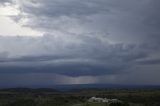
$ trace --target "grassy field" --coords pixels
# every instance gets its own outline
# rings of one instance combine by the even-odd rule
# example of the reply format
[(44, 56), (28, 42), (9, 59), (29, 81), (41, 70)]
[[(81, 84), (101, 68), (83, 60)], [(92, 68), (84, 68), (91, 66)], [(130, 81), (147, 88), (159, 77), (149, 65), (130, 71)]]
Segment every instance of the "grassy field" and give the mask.
[(116, 98), (123, 101), (125, 104), (129, 104), (129, 105), (130, 106), (160, 106), (160, 90), (154, 89), (150, 90), (152, 89), (144, 90), (146, 89), (122, 89), (102, 90), (99, 89), (95, 90), (83, 90), (68, 92), (61, 92), (49, 90), (45, 90), (41, 89), (42, 90), (37, 90), (27, 89), (29, 90), (23, 89), (19, 90), (15, 89), (13, 90), (9, 89), (11, 90), (0, 90), (0, 106), (128, 106), (128, 105), (111, 105), (107, 104), (99, 103), (88, 103), (87, 101), (90, 97), (94, 96), (99, 97), (105, 98), (103, 97), (110, 98)]
[(81, 104), (76, 104), (72, 106), (109, 106), (109, 104), (103, 103), (83, 103)]

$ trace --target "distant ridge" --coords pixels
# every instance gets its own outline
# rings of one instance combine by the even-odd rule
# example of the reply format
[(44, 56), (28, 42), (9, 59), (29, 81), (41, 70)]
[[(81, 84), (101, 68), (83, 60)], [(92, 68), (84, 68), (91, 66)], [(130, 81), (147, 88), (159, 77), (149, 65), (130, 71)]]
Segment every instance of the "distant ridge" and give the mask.
[(58, 85), (54, 86), (55, 89), (62, 90), (62, 91), (65, 90), (73, 90), (88, 89), (160, 89), (160, 85), (127, 85), (113, 84), (74, 84), (72, 85)]
[(60, 92), (58, 90), (50, 88), (36, 88), (38, 89), (34, 88), (8, 88), (6, 89), (0, 89), (0, 91), (4, 91), (15, 92), (26, 92), (24, 93), (29, 92), (36, 92), (34, 93), (38, 92), (36, 93), (41, 92)]
[(70, 91), (84, 90), (88, 90), (86, 89), (90, 90), (93, 89), (91, 90), (106, 89), (160, 89), (160, 85), (127, 85), (111, 84), (74, 84), (70, 85), (58, 85), (43, 87), (35, 87), (23, 88), (19, 87), (15, 88), (9, 87), (11, 88), (6, 88), (0, 89), (2, 92), (2, 90), (4, 91), (19, 92), (55, 92)]

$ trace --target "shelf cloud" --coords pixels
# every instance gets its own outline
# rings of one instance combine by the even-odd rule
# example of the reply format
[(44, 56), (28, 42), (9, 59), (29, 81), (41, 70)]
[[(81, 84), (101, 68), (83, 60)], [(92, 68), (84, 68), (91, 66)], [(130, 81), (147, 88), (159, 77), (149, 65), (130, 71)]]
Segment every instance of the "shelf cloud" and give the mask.
[[(120, 1), (116, 0), (80, 0), (17, 0), (0, 0), (0, 5), (10, 1), (10, 5), (16, 6), (19, 11), (19, 14), (7, 17), (23, 27), (31, 28), (32, 30), (40, 32), (44, 36), (32, 36), (28, 37), (24, 35), (16, 36), (12, 37), (4, 35), (0, 36), (0, 75), (4, 81), (2, 85), (10, 86), (7, 81), (11, 80), (15, 81), (11, 84), (20, 85), (22, 84), (18, 79), (25, 81), (30, 80), (27, 85), (39, 85), (42, 80), (42, 85), (46, 84), (50, 85), (55, 84), (81, 84), (85, 83), (84, 78), (89, 83), (111, 83), (118, 84), (116, 83), (125, 84), (160, 84), (159, 79), (160, 73), (158, 70), (160, 69), (159, 65), (160, 51), (159, 43), (160, 39), (160, 13), (159, 15), (160, 4), (160, 0), (123, 0)], [(150, 79), (147, 77), (151, 75)], [(29, 78), (34, 76), (36, 78)], [(50, 78), (45, 80), (46, 77)]]

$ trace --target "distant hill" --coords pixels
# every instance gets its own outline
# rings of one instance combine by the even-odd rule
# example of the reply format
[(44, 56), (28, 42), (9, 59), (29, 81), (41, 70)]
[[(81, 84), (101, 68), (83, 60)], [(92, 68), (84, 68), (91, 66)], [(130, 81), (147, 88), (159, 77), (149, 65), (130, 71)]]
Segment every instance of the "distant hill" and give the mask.
[(14, 88), (0, 89), (0, 91), (4, 91), (17, 92), (57, 92), (72, 91), (85, 90), (89, 89), (87, 90), (95, 90), (110, 89), (160, 89), (160, 86), (158, 85), (153, 86), (149, 85), (126, 85), (110, 84), (75, 84), (71, 85), (57, 85), (41, 88), (42, 87), (37, 88), (39, 87), (35, 88), (36, 87), (32, 88)]
[(160, 89), (160, 85), (154, 85), (156, 86), (148, 85), (125, 85), (111, 84), (74, 84), (72, 85), (55, 85), (54, 88), (55, 89), (62, 91), (72, 91), (86, 89), (96, 89), (94, 90), (99, 89)]
[(36, 93), (37, 91), (37, 93), (42, 92), (60, 92), (58, 90), (50, 88), (39, 88), (35, 89), (31, 88), (9, 88), (7, 89), (0, 89), (0, 91), (4, 91), (13, 92), (24, 92), (22, 93), (26, 92), (24, 93), (29, 92), (35, 93), (34, 92)]

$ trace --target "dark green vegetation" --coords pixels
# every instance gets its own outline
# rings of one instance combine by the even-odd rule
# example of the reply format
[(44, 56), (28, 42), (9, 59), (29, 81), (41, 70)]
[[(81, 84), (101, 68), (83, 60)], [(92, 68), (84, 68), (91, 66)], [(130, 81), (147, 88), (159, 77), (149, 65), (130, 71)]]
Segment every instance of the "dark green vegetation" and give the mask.
[(125, 103), (110, 103), (112, 104), (104, 103), (92, 103), (86, 102), (88, 103), (84, 103), (76, 105), (71, 105), (74, 106), (131, 106), (129, 104), (124, 102)]
[[(124, 90), (126, 89), (98, 90), (83, 90), (68, 92), (59, 92), (55, 90), (49, 89), (8, 89), (6, 90), (0, 90), (0, 106), (160, 106), (160, 90), (156, 89), (150, 89), (146, 90), (142, 89), (136, 90), (137, 89), (131, 90), (132, 89)], [(123, 104), (117, 103), (116, 105), (115, 103), (108, 105), (110, 104), (102, 103), (88, 103), (87, 100), (92, 96), (112, 98), (116, 98), (122, 100), (123, 102)]]

